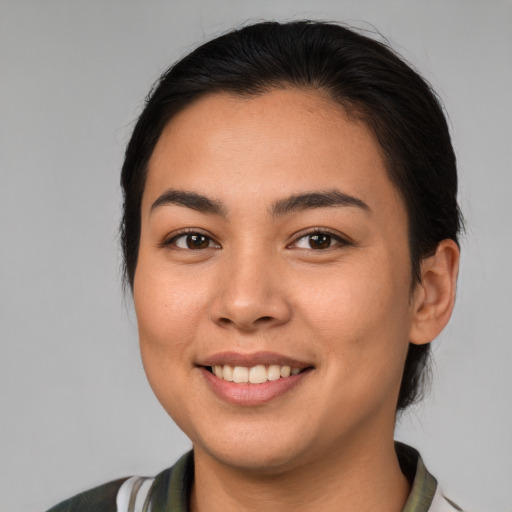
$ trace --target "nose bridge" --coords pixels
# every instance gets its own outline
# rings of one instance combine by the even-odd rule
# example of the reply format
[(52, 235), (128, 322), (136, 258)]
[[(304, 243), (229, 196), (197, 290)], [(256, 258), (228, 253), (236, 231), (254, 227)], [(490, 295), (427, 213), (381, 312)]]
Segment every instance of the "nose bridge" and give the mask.
[(241, 250), (233, 250), (230, 255), (225, 258), (224, 267), (220, 275), (220, 282), (211, 307), (211, 316), (214, 321), (225, 326), (231, 325), (243, 330), (252, 330), (265, 326), (279, 325), (287, 321), (292, 316), (282, 282), (279, 278), (279, 257), (268, 247), (255, 244), (245, 247)]

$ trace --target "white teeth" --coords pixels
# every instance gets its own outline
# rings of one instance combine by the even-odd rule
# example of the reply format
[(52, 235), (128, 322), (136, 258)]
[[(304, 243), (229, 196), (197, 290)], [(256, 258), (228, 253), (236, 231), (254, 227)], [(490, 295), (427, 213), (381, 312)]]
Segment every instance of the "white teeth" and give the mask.
[(282, 376), (280, 375), (281, 367), (278, 365), (270, 365), (267, 371), (267, 377), (269, 381), (273, 381), (277, 380)]
[(262, 365), (257, 365), (259, 366), (252, 367), (249, 371), (249, 382), (256, 384), (266, 382), (267, 380), (267, 369)]
[(212, 373), (219, 378), (230, 382), (259, 384), (268, 381), (275, 381), (281, 378), (286, 378), (292, 375), (296, 375), (301, 372), (301, 368), (293, 368), (289, 366), (271, 365), (267, 367), (263, 365), (259, 365), (249, 368), (248, 367), (224, 365), (216, 365), (212, 367)]
[(223, 368), (223, 373), (222, 378), (227, 381), (233, 381), (233, 367), (228, 365), (225, 365)]
[(285, 378), (290, 376), (291, 370), (292, 369), (288, 366), (282, 366), (280, 372), (281, 377)]
[(233, 381), (236, 383), (247, 383), (249, 380), (249, 369), (245, 367), (235, 366), (233, 370)]

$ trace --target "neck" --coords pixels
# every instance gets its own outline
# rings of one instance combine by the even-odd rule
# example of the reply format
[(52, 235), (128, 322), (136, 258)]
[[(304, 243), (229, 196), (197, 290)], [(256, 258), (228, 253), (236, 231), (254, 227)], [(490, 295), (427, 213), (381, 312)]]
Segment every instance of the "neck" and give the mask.
[(191, 512), (248, 512), (266, 510), (293, 510), (297, 512), (316, 510), (327, 512), (342, 510), (364, 512), (378, 510), (382, 512), (398, 512), (402, 509), (410, 490), (409, 483), (401, 472), (392, 439), (385, 443), (380, 440), (362, 445), (354, 443), (336, 453), (330, 452), (320, 457), (316, 456), (314, 461), (300, 461), (292, 467), (265, 473), (245, 470), (222, 463), (195, 447), (195, 479), (191, 497)]

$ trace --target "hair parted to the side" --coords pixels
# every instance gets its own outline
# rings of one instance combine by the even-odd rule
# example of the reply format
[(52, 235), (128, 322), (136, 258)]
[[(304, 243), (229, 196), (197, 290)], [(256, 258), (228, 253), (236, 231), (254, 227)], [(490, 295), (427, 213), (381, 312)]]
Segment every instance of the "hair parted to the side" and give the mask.
[[(445, 117), (436, 95), (426, 81), (386, 45), (338, 24), (312, 21), (296, 21), (287, 23), (267, 22), (251, 25), (230, 32), (203, 44), (166, 71), (147, 97), (145, 107), (136, 124), (126, 151), (121, 180), (124, 197), (124, 211), (121, 226), (121, 240), (124, 258), (125, 277), (132, 288), (136, 268), (140, 237), (141, 205), (149, 159), (165, 126), (173, 116), (204, 95), (219, 92), (251, 97), (273, 89), (294, 87), (319, 90), (345, 109), (348, 115), (364, 122), (373, 132), (383, 151), (389, 177), (403, 198), (408, 215), (409, 237), (413, 287), (420, 279), (420, 264), (422, 259), (434, 253), (437, 246), (444, 238), (457, 241), (462, 221), (457, 202), (457, 179), (456, 162)], [(396, 409), (403, 410), (421, 395), (421, 379), (428, 361), (430, 345), (410, 345)]]

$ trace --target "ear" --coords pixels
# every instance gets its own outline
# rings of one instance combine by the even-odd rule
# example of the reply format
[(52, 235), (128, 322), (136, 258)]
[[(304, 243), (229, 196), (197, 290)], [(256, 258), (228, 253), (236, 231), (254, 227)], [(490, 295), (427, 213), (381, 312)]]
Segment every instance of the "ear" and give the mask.
[(440, 242), (434, 255), (424, 259), (421, 263), (421, 282), (415, 286), (413, 301), (413, 315), (409, 339), (411, 343), (419, 345), (428, 343), (438, 336), (450, 319), (454, 307), (456, 287), (460, 255), (459, 249), (455, 241), (448, 239)]

